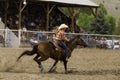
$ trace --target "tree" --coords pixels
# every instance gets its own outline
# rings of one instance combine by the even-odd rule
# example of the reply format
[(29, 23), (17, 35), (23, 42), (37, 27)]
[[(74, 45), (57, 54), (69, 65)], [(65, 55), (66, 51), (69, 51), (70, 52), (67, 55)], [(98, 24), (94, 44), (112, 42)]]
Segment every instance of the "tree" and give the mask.
[(118, 25), (115, 29), (114, 35), (115, 34), (116, 35), (120, 35), (120, 18), (118, 21)]
[(94, 34), (110, 34), (110, 27), (111, 27), (109, 23), (105, 20), (104, 15), (103, 16), (102, 12), (99, 12), (97, 17), (91, 24), (90, 28), (90, 32)]
[(67, 7), (69, 8), (60, 8), (61, 11), (69, 17), (71, 18), (71, 31), (74, 32), (75, 30), (76, 18), (77, 15), (79, 15), (79, 10), (81, 9), (77, 8), (75, 8), (71, 7), (73, 8)]
[(82, 27), (85, 31), (89, 31), (89, 25), (94, 18), (94, 16), (93, 15), (89, 15), (85, 13), (80, 13), (78, 18), (77, 19), (77, 23), (76, 21), (77, 25), (78, 25)]
[[(74, 14), (71, 13), (73, 9), (71, 8), (64, 8), (60, 9), (67, 15), (70, 16), (74, 16), (76, 19), (76, 24), (81, 27), (87, 32), (90, 33), (88, 32), (93, 33), (97, 32), (95, 33), (109, 34), (113, 34), (114, 30), (116, 26), (116, 19), (113, 17), (109, 15), (108, 14), (106, 9), (103, 4), (100, 4), (98, 10), (99, 14), (100, 13), (99, 17), (101, 20), (100, 16), (101, 14), (102, 19), (100, 24), (95, 24), (96, 20), (92, 13), (91, 9), (89, 8), (84, 7), (86, 8), (81, 7), (83, 8), (74, 8)], [(93, 25), (99, 26), (98, 30), (93, 32), (89, 30), (93, 30), (94, 27), (90, 27)], [(99, 20), (97, 20), (98, 22), (96, 23), (99, 23)], [(101, 30), (99, 33), (98, 31), (101, 29)], [(100, 25), (103, 24), (102, 26)], [(106, 31), (108, 32), (103, 32)]]
[(95, 20), (91, 22), (90, 27), (90, 31), (91, 33), (100, 34), (113, 34), (116, 24), (116, 19), (113, 17), (107, 14), (107, 10), (103, 7), (105, 6), (101, 4), (100, 5), (98, 12), (99, 12), (97, 18), (96, 20), (95, 18)]
[(98, 11), (102, 11), (100, 12), (103, 13), (105, 15), (107, 15), (108, 14), (106, 9), (103, 4), (98, 5), (100, 6)]
[(81, 8), (80, 11), (79, 15), (76, 17), (77, 21), (77, 23), (76, 21), (77, 25), (79, 25), (81, 27), (87, 32), (89, 31), (89, 25), (94, 18), (94, 17), (90, 9), (91, 8)]
[(116, 25), (116, 20), (113, 16), (105, 15), (105, 19), (110, 25), (111, 26), (110, 29), (109, 33), (112, 34), (114, 33)]

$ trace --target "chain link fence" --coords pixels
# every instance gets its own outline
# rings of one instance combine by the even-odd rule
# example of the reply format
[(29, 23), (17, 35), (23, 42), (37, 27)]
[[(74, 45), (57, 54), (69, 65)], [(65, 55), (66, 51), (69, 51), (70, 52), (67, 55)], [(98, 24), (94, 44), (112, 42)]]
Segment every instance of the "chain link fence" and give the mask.
[[(25, 47), (32, 47), (33, 45), (38, 43), (42, 41), (53, 41), (55, 37), (55, 33), (54, 32), (38, 31), (32, 31), (18, 30), (2, 29), (0, 29), (0, 47), (7, 47), (12, 48), (12, 47), (16, 48)], [(70, 39), (76, 35), (81, 35), (82, 37), (85, 41), (87, 45), (87, 47), (92, 48), (97, 48), (112, 49), (120, 49), (120, 35), (109, 35), (93, 34), (77, 33), (66, 33), (66, 36)]]

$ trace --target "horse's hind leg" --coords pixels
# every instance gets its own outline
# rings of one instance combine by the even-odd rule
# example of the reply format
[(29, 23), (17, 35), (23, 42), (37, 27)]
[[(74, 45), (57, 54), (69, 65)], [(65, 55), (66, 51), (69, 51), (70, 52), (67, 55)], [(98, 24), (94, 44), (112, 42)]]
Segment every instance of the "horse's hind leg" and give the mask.
[(58, 60), (56, 60), (53, 65), (49, 70), (48, 72), (52, 72), (54, 67), (55, 67), (58, 62)]
[(41, 70), (41, 72), (42, 72), (44, 68), (43, 67), (40, 61), (39, 62), (39, 57), (41, 56), (38, 55), (34, 57), (34, 59), (38, 64), (38, 65)]
[(38, 58), (41, 56), (38, 55), (37, 54), (34, 58), (34, 59), (39, 65)]
[(38, 63), (41, 73), (42, 72), (44, 68), (43, 67), (41, 62), (44, 61), (50, 57), (42, 57), (38, 55), (33, 59)]

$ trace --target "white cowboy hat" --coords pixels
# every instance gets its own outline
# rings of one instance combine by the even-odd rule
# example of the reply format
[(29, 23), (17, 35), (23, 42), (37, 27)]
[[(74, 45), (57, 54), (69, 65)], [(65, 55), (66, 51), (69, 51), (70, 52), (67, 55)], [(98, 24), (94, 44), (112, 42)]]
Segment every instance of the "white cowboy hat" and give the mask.
[(65, 28), (67, 28), (69, 27), (65, 24), (61, 24), (58, 28), (58, 30)]

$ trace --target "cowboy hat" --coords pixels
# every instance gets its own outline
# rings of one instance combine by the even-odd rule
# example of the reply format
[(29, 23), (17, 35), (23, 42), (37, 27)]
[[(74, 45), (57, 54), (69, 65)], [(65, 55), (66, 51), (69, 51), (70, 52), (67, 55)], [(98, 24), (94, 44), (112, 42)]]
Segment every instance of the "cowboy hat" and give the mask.
[(65, 24), (61, 24), (58, 28), (58, 30), (65, 28), (67, 28), (69, 27)]

